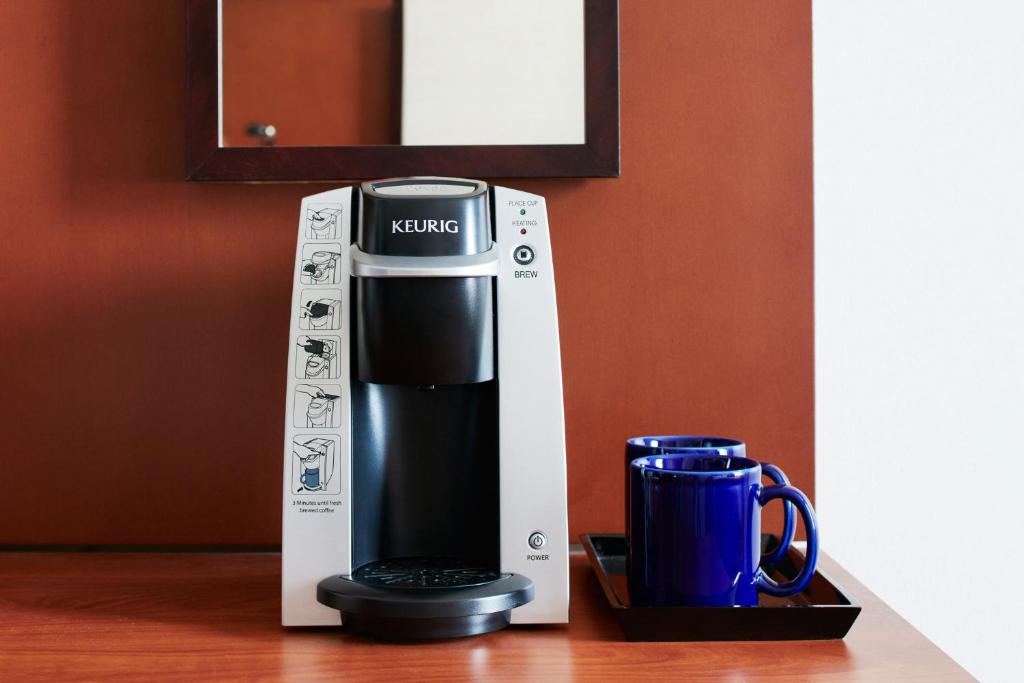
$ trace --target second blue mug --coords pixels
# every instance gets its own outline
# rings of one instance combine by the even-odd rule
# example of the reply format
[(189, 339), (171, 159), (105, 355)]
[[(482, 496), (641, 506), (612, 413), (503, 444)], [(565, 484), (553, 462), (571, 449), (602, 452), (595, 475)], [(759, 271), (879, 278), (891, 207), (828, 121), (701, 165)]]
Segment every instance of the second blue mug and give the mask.
[[(759, 591), (781, 597), (801, 592), (814, 574), (817, 556), (818, 540), (813, 508), (803, 492), (790, 486), (781, 469), (746, 458), (743, 443), (733, 440), (702, 437), (640, 437), (628, 441), (627, 452), (652, 451), (632, 460), (629, 466), (628, 560), (627, 564), (630, 604), (637, 606), (757, 606)], [(805, 564), (796, 577), (780, 585), (762, 569), (786, 555), (796, 525), (789, 504), (798, 509), (804, 521), (808, 540)], [(761, 558), (761, 507), (774, 498), (788, 502), (781, 542), (769, 557)], [(762, 473), (777, 483), (772, 486), (762, 486)]]

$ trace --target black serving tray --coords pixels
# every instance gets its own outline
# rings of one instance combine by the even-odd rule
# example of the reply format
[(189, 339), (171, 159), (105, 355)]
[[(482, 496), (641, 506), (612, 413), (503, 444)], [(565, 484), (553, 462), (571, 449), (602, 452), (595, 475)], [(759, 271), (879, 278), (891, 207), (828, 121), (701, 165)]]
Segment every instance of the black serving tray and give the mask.
[[(787, 598), (778, 598), (762, 594), (757, 607), (630, 607), (626, 578), (626, 547), (624, 535), (583, 534), (582, 542), (606, 598), (628, 641), (732, 641), (755, 640), (818, 640), (843, 639), (862, 609), (844, 591), (819, 569), (803, 592)], [(780, 580), (794, 578), (803, 562), (802, 554), (791, 547), (788, 554), (769, 571), (773, 578)], [(776, 547), (778, 538), (765, 533), (761, 538), (764, 552)]]

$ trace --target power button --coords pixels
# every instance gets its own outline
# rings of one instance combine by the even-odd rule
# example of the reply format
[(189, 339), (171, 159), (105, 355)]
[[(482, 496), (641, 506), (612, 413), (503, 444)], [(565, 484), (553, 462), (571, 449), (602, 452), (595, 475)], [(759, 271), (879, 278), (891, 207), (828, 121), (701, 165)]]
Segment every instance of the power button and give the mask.
[(527, 245), (521, 245), (516, 247), (513, 253), (513, 258), (517, 264), (525, 266), (533, 262), (535, 255), (533, 248)]
[(541, 532), (538, 531), (533, 533), (529, 536), (528, 543), (532, 549), (538, 550), (546, 545), (547, 539), (545, 535)]

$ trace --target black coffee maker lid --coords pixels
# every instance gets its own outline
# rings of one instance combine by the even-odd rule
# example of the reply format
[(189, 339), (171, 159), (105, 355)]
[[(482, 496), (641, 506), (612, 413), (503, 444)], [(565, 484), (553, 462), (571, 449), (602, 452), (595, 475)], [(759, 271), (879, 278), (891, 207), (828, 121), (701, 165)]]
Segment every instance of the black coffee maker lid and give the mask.
[(433, 177), (412, 177), (372, 181), (361, 184), (362, 208), (356, 241), (360, 249), (369, 254), (400, 256), (450, 256), (475, 254), (489, 251), (492, 241), (489, 214), (487, 183), (470, 179)]

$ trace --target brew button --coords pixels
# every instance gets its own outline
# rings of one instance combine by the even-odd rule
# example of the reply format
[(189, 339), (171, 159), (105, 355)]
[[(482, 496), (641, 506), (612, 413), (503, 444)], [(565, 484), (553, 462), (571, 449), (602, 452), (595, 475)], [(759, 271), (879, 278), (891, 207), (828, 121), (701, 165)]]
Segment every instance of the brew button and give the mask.
[(535, 256), (535, 252), (530, 246), (524, 245), (519, 245), (514, 251), (513, 256), (515, 261), (520, 265), (526, 266), (533, 262)]
[(534, 532), (529, 537), (528, 542), (531, 548), (538, 550), (545, 546), (547, 541), (546, 536), (540, 532)]

